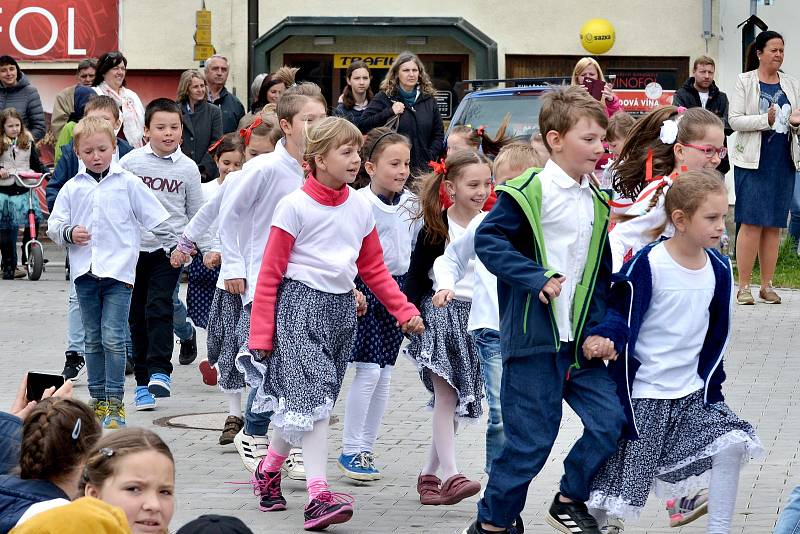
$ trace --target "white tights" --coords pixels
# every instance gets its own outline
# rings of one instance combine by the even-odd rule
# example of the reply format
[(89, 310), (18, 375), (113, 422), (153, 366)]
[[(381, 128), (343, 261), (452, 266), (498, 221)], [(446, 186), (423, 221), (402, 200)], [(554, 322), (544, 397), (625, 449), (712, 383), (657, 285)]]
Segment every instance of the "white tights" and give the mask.
[[(329, 418), (327, 418), (315, 422), (312, 430), (304, 433), (302, 440), (302, 451), (305, 470), (307, 480), (318, 477), (326, 478), (326, 467), (328, 456), (328, 442)], [(275, 427), (270, 445), (276, 452), (282, 456), (288, 456), (292, 445), (283, 438), (280, 428)]]
[(228, 400), (229, 408), (229, 415), (235, 416), (241, 418), (242, 418), (242, 410), (241, 406), (242, 392), (225, 392), (225, 395)]
[(712, 468), (709, 489), (707, 534), (729, 534), (736, 501), (740, 471), (743, 457), (746, 453), (746, 449), (744, 443), (739, 443), (727, 447), (712, 457)]
[(430, 372), (434, 388), (434, 404), (432, 420), (432, 441), (427, 460), (421, 472), (424, 475), (430, 474), (434, 476), (440, 467), (442, 471), (442, 480), (446, 480), (459, 473), (456, 465), (455, 452), (455, 435), (458, 425), (454, 418), (455, 411), (458, 400), (456, 392), (446, 381), (435, 373)]
[(345, 410), (343, 437), (343, 453), (347, 455), (356, 454), (360, 452), (373, 452), (374, 446), (388, 401), (393, 366), (382, 367), (360, 364), (356, 367), (356, 373), (348, 394)]

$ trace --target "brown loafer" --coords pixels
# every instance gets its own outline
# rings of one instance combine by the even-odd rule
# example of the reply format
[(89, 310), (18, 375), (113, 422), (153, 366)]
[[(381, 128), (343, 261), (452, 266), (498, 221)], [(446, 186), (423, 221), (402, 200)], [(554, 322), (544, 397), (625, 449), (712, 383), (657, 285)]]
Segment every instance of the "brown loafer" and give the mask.
[(420, 503), (424, 505), (437, 505), (441, 504), (440, 492), (441, 480), (434, 475), (419, 475), (417, 483), (417, 488), (420, 498)]
[(455, 504), (467, 498), (475, 495), (481, 491), (481, 484), (476, 481), (471, 481), (461, 474), (457, 474), (449, 478), (442, 484), (440, 494), (441, 504), (446, 505), (450, 505)]
[(762, 286), (759, 291), (759, 298), (764, 302), (770, 304), (780, 304), (781, 300), (780, 296), (775, 292), (774, 288), (770, 285), (766, 286)]

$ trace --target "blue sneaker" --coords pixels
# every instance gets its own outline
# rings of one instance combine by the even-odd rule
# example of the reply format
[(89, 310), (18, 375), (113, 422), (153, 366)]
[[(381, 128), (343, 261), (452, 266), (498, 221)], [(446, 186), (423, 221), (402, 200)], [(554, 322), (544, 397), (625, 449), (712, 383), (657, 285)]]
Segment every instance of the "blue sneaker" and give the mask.
[(135, 392), (135, 409), (138, 411), (152, 410), (156, 408), (156, 399), (150, 392), (147, 386), (137, 386)]
[(108, 411), (103, 421), (102, 425), (104, 429), (118, 429), (126, 427), (126, 417), (124, 404), (121, 399), (111, 397), (108, 401)]
[(375, 466), (373, 453), (365, 451), (362, 453), (363, 463), (365, 463), (368, 471), (372, 474), (372, 480), (378, 480), (382, 478), (382, 475), (379, 471)]
[(154, 397), (159, 398), (170, 397), (171, 393), (171, 380), (170, 376), (163, 373), (155, 373), (151, 375), (149, 383), (147, 387), (149, 391)]
[(352, 479), (360, 481), (370, 481), (374, 480), (375, 469), (370, 466), (363, 453), (358, 453), (354, 454), (341, 454), (337, 462), (338, 466), (345, 476)]

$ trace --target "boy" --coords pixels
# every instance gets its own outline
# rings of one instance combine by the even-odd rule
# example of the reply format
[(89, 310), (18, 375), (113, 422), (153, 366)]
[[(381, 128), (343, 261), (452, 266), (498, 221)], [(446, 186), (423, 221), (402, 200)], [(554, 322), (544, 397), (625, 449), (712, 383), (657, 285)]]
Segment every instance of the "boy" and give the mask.
[(528, 486), (546, 461), (558, 433), (564, 399), (578, 415), (586, 428), (564, 461), (565, 473), (545, 520), (559, 532), (601, 534), (584, 503), (589, 497), (589, 483), (601, 465), (615, 450), (625, 419), (614, 385), (602, 360), (617, 357), (611, 341), (594, 336), (585, 339), (585, 332), (603, 319), (611, 272), (611, 256), (607, 242), (608, 204), (588, 178), (604, 151), (602, 142), (607, 124), (604, 108), (581, 87), (558, 88), (544, 96), (539, 121), (544, 143), (551, 157), (539, 173), (535, 168), (499, 187), (498, 202), (477, 230), (475, 241), (476, 253), (488, 270), (497, 276), (503, 370), (500, 393), (506, 442), (500, 456), (494, 461), (483, 498), (478, 505), (478, 520), (464, 532), (471, 534), (491, 532), (517, 533), (522, 527), (519, 515), (524, 507)]
[(64, 186), (56, 201), (48, 222), (48, 234), (54, 242), (68, 247), (71, 260), (71, 278), (76, 288), (85, 335), (85, 351), (88, 368), (88, 383), (92, 407), (105, 428), (125, 427), (124, 393), (125, 346), (128, 328), (127, 321), (140, 239), (140, 226), (151, 231), (158, 244), (161, 256), (178, 241), (167, 222), (169, 214), (138, 178), (112, 161), (116, 143), (113, 129), (107, 121), (94, 117), (87, 117), (79, 122), (74, 131), (74, 142), (84, 169)]
[[(70, 277), (70, 283), (68, 301), (68, 346), (65, 355), (65, 363), (62, 375), (67, 379), (75, 379), (85, 370), (84, 347), (84, 331), (74, 285)], [(66, 183), (80, 172), (82, 163), (74, 149), (74, 139), (62, 147), (62, 155), (57, 164), (53, 176), (48, 182), (46, 188), (46, 198), (49, 210), (52, 212), (58, 193)], [(104, 95), (96, 95), (89, 99), (84, 109), (84, 117), (95, 117), (106, 120), (115, 132), (121, 127), (119, 107), (112, 98)], [(116, 144), (112, 158), (112, 162), (118, 162), (119, 158), (130, 152), (132, 148), (124, 139), (116, 138)]]
[[(162, 255), (155, 237), (145, 232), (142, 237), (129, 318), (134, 357), (134, 372), (137, 384), (135, 402), (136, 410), (153, 410), (156, 405), (156, 397), (170, 397), (171, 384), (173, 337), (173, 297), (182, 269), (171, 266), (169, 259)], [(145, 146), (134, 150), (120, 160), (121, 166), (139, 176), (169, 213), (169, 223), (178, 236), (203, 203), (200, 174), (196, 164), (180, 151), (182, 128), (180, 107), (170, 99), (160, 98), (152, 101), (145, 110), (145, 134), (149, 141)]]

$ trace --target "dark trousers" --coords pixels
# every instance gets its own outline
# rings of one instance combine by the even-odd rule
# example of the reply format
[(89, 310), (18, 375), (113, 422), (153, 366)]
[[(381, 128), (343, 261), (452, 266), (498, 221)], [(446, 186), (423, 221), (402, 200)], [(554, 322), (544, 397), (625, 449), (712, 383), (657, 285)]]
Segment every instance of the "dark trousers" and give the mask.
[(574, 343), (562, 343), (562, 349), (556, 353), (504, 360), (500, 395), (506, 441), (500, 456), (494, 461), (484, 495), (478, 505), (478, 516), (480, 521), (499, 527), (510, 527), (524, 508), (529, 484), (546, 462), (558, 433), (562, 415), (562, 399), (580, 416), (585, 432), (576, 442), (564, 461), (565, 472), (560, 484), (560, 492), (567, 497), (582, 502), (588, 500), (590, 482), (605, 460), (616, 451), (625, 418), (614, 384), (602, 361), (580, 359), (581, 369), (571, 369), (568, 381), (567, 372), (573, 361)]
[(134, 357), (134, 370), (137, 386), (146, 386), (152, 374), (159, 373), (170, 375), (173, 368), (171, 361), (173, 349), (173, 307), (172, 296), (180, 274), (180, 269), (173, 268), (170, 264), (169, 258), (162, 249), (152, 252), (140, 252), (136, 270), (136, 277), (132, 295), (129, 319)]

